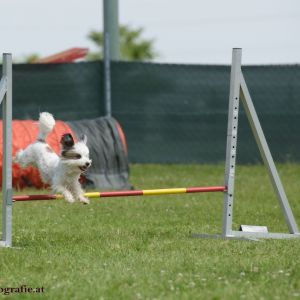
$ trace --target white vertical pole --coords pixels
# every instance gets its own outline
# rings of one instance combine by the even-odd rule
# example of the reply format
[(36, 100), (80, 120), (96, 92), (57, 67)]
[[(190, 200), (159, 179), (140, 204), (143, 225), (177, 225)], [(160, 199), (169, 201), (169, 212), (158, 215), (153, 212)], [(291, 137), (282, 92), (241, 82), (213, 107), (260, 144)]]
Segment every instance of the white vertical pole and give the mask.
[(12, 132), (11, 134), (12, 128), (12, 54), (3, 54), (3, 75), (6, 79), (6, 93), (3, 102), (3, 110), (2, 114), (3, 126), (3, 147), (2, 170), (2, 198), (3, 203), (2, 212), (2, 246), (8, 247), (12, 247)]
[(236, 163), (237, 143), (238, 117), (239, 107), (239, 103), (241, 68), (241, 61), (242, 49), (238, 48), (234, 48), (232, 54), (232, 64), (231, 68), (230, 89), (229, 101), (228, 116), (227, 141), (226, 154), (225, 177), (225, 186), (228, 188), (224, 195), (223, 221), (222, 230), (222, 236), (227, 237), (232, 235), (233, 202), (234, 192), (234, 183)]

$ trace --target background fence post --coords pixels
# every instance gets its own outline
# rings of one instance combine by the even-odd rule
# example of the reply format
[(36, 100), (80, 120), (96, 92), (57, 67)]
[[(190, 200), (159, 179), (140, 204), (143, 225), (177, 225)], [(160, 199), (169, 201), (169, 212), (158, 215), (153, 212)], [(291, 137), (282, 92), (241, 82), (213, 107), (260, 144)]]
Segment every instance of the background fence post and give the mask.
[(111, 96), (111, 79), (110, 62), (119, 60), (120, 55), (119, 34), (119, 9), (118, 0), (103, 0), (103, 39), (104, 49), (103, 53), (104, 71), (104, 90), (105, 112), (105, 116), (111, 117), (112, 113)]
[(103, 60), (104, 68), (104, 92), (105, 112), (105, 116), (111, 117), (112, 113), (111, 112), (112, 108), (111, 101), (111, 81), (110, 62), (111, 58), (110, 57), (110, 48), (109, 50), (110, 44), (109, 42), (110, 36), (108, 32), (104, 32), (104, 56)]
[[(109, 39), (107, 42), (109, 43), (108, 50), (109, 48), (110, 59), (113, 60), (119, 60), (120, 53), (119, 38), (119, 9), (118, 0), (103, 0), (103, 20), (104, 24), (103, 29), (104, 27), (103, 33), (104, 31), (103, 37), (107, 32), (109, 35)], [(103, 42), (106, 43), (106, 41)]]

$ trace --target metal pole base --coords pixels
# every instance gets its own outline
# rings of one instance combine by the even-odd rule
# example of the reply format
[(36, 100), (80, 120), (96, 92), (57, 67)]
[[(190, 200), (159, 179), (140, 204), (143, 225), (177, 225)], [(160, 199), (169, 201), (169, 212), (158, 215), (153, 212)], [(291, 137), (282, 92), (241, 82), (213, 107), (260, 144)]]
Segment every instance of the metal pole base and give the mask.
[(223, 236), (220, 234), (206, 234), (198, 233), (200, 234), (195, 233), (191, 235), (193, 238), (210, 239), (219, 239), (228, 240), (226, 239), (235, 240), (253, 241), (261, 241), (255, 238), (240, 237), (234, 236)]
[(0, 241), (0, 248), (7, 248), (11, 246), (9, 245), (5, 242), (4, 241)]
[(250, 232), (232, 231), (231, 235), (224, 236), (220, 234), (192, 234), (192, 237), (196, 238), (213, 239), (231, 239), (240, 240), (255, 241), (259, 241), (262, 239), (298, 239), (300, 238), (300, 234), (277, 233), (266, 233)]

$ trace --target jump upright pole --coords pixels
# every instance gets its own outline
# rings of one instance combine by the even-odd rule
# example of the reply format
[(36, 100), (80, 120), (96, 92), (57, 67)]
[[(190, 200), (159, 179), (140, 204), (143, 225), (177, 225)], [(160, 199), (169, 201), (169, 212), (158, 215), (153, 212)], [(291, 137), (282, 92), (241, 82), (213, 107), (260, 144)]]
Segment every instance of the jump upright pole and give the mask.
[(2, 102), (3, 138), (3, 145), (2, 168), (2, 239), (0, 242), (0, 247), (11, 247), (12, 243), (12, 131), (12, 62), (12, 55), (6, 52), (3, 56), (3, 67), (2, 71), (3, 75), (0, 82), (0, 103)]
[[(121, 191), (99, 192), (95, 192), (85, 193), (85, 197), (92, 198), (116, 197), (142, 196), (166, 195), (171, 194), (199, 193), (212, 192), (226, 192), (226, 186), (208, 186), (206, 187), (199, 187), (177, 188), (159, 189), (137, 190)], [(13, 202), (22, 201), (46, 200), (62, 199), (64, 197), (58, 194), (54, 194), (50, 195), (23, 195), (13, 196)]]

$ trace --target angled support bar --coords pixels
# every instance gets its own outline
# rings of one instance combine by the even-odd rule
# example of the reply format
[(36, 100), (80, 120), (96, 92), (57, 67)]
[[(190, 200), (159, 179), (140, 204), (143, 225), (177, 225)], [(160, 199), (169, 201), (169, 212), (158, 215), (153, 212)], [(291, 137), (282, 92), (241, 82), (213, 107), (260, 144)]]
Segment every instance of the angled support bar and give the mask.
[(268, 171), (269, 176), (272, 184), (285, 218), (290, 233), (294, 234), (299, 232), (295, 219), (290, 206), (284, 189), (278, 173), (273, 159), (266, 140), (255, 109), (249, 92), (243, 75), (241, 72), (241, 99), (248, 119), (254, 136), (264, 163)]

